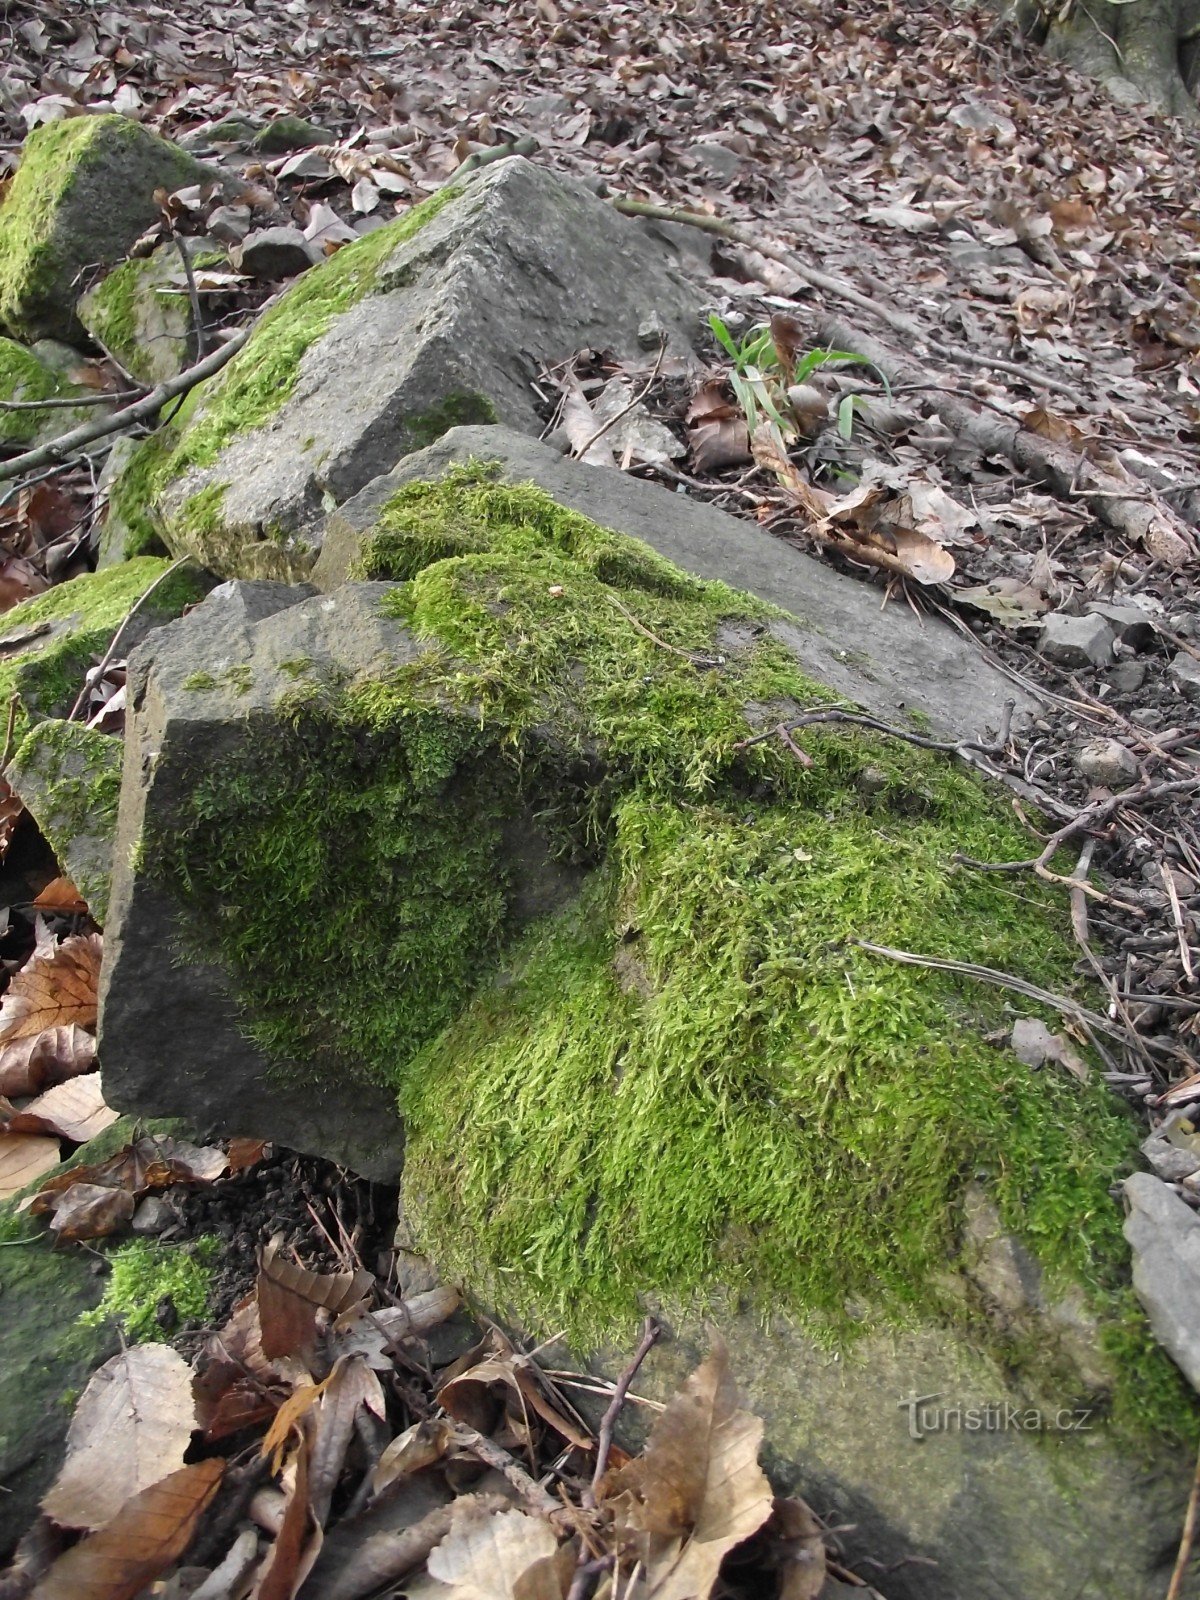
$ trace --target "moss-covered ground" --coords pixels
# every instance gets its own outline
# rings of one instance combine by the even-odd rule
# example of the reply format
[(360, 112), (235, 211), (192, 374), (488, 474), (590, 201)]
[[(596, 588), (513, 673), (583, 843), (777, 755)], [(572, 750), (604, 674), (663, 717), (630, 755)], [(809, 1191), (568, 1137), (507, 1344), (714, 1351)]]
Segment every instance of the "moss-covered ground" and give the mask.
[[(501, 487), (482, 469), (458, 469), (444, 483), (411, 485), (386, 506), (362, 557), (362, 575), (398, 581), (381, 603), (423, 643), (422, 659), (392, 675), (345, 686), (308, 675), (281, 691), (282, 730), (248, 740), (244, 764), (196, 778), (187, 817), (148, 854), (214, 923), (258, 1038), (282, 1064), (336, 1083), (361, 1067), (395, 1086), (406, 1121), (406, 1213), (442, 1264), (495, 1302), (587, 1341), (629, 1333), (643, 1291), (699, 1300), (714, 1283), (796, 1316), (833, 1342), (853, 1336), (859, 1306), (884, 1319), (968, 1315), (938, 1287), (959, 1249), (962, 1191), (977, 1178), (1056, 1284), (1082, 1283), (1121, 1356), (1117, 1406), (1126, 1420), (1164, 1428), (1191, 1414), (1182, 1384), (1152, 1343), (1126, 1284), (1120, 1218), (1108, 1188), (1136, 1154), (1135, 1127), (1104, 1088), (1029, 1069), (984, 1036), (1012, 1022), (1002, 997), (950, 976), (886, 962), (856, 947), (857, 938), (998, 967), (1063, 991), (1075, 986), (1065, 912), (1047, 885), (957, 870), (954, 855), (1021, 856), (1029, 845), (1003, 798), (943, 757), (849, 727), (807, 732), (808, 768), (774, 740), (746, 749), (747, 707), (812, 704), (828, 697), (769, 633), (770, 607), (672, 568), (649, 549), (560, 508), (534, 487)], [(531, 813), (555, 851), (592, 870), (578, 904), (521, 934), (514, 928), (504, 823)]]
[[(204, 1321), (213, 1271), (223, 1249), (219, 1238), (203, 1236), (184, 1245), (172, 1245), (132, 1238), (116, 1248), (109, 1257), (111, 1271), (100, 1302), (78, 1318), (83, 1328), (97, 1328), (115, 1323), (128, 1341), (136, 1343), (165, 1342), (179, 1322)], [(163, 1301), (169, 1301), (174, 1315), (166, 1319), (159, 1318)]]
[[(0, 402), (30, 402), (54, 399), (68, 399), (85, 392), (39, 360), (31, 350), (0, 335)], [(56, 431), (64, 432), (76, 425), (87, 412), (73, 408), (49, 413), (34, 411), (0, 411), (0, 445), (24, 446), (36, 441), (42, 433), (48, 418), (54, 418)]]

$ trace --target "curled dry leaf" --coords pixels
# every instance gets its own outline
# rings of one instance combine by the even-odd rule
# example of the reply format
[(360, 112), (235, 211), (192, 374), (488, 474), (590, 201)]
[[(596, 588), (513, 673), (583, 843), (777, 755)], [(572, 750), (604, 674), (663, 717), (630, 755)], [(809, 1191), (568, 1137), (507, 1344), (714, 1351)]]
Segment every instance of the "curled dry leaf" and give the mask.
[(280, 1257), (274, 1243), (262, 1253), (256, 1291), (263, 1352), (268, 1360), (292, 1356), (311, 1368), (320, 1329), (363, 1301), (373, 1282), (371, 1274), (361, 1271), (328, 1275), (312, 1272)]
[(41, 911), (56, 912), (67, 915), (81, 915), (87, 913), (88, 905), (71, 879), (65, 876), (59, 876), (48, 882), (32, 902), (34, 908)]
[(60, 1162), (60, 1148), (58, 1138), (23, 1135), (0, 1132), (0, 1200), (9, 1198), (36, 1181)]
[(69, 1242), (105, 1237), (126, 1227), (131, 1220), (136, 1209), (134, 1198), (128, 1191), (85, 1183), (74, 1183), (54, 1194), (49, 1225), (56, 1238)]
[(744, 465), (753, 459), (745, 417), (740, 408), (728, 400), (721, 380), (715, 379), (703, 384), (692, 398), (686, 416), (693, 465), (698, 472), (713, 471), (732, 466)]
[(309, 1502), (313, 1516), (321, 1526), (325, 1523), (356, 1427), (360, 1411), (367, 1411), (381, 1421), (386, 1421), (386, 1402), (378, 1378), (361, 1357), (342, 1357), (335, 1365), (323, 1390), (315, 1413), (309, 1472)]
[(167, 1136), (160, 1138), (146, 1136), (125, 1147), (103, 1162), (75, 1167), (54, 1177), (29, 1203), (35, 1215), (58, 1210), (61, 1192), (77, 1185), (88, 1185), (125, 1193), (132, 1198), (179, 1183), (212, 1181), (226, 1170), (227, 1160), (223, 1152), (214, 1147), (195, 1147)]
[(438, 1403), (452, 1416), (487, 1434), (495, 1430), (498, 1412), (507, 1415), (509, 1433), (524, 1444), (529, 1443), (531, 1411), (569, 1442), (586, 1451), (594, 1446), (593, 1436), (564, 1414), (547, 1393), (539, 1370), (529, 1358), (516, 1350), (498, 1329), (492, 1328), (472, 1356), (483, 1356), (452, 1376), (437, 1392)]
[(171, 1472), (128, 1500), (116, 1521), (85, 1538), (59, 1558), (34, 1590), (31, 1600), (134, 1600), (162, 1573), (180, 1558), (193, 1538), (199, 1520), (216, 1495), (226, 1462), (215, 1458)]
[(90, 1073), (54, 1086), (10, 1118), (6, 1128), (13, 1133), (46, 1133), (83, 1144), (119, 1119), (119, 1114), (106, 1105), (103, 1096), (99, 1073)]
[(0, 1042), (5, 1043), (38, 1035), (47, 1029), (73, 1025), (93, 1029), (97, 1018), (97, 996), (102, 944), (99, 934), (70, 937), (57, 946), (40, 946), (22, 969), (14, 976), (0, 1006)]
[(287, 1499), (278, 1533), (260, 1571), (251, 1600), (293, 1600), (319, 1555), (322, 1539), (321, 1529), (312, 1516), (309, 1501), (307, 1448), (302, 1446), (295, 1452), (287, 1472)]
[(93, 1375), (76, 1408), (68, 1434), (66, 1459), (57, 1479), (42, 1501), (43, 1509), (59, 1526), (95, 1530), (109, 1523), (134, 1496), (180, 1468), (196, 1421), (189, 1367), (168, 1345), (147, 1344), (130, 1348), (111, 1359)]
[(46, 1088), (76, 1076), (93, 1072), (96, 1061), (96, 1043), (94, 1035), (76, 1023), (48, 1028), (34, 1035), (18, 1039), (0, 1050), (0, 1095), (17, 1096), (36, 1094)]
[(654, 1600), (707, 1600), (725, 1554), (757, 1531), (770, 1516), (773, 1502), (769, 1483), (757, 1461), (764, 1423), (739, 1407), (724, 1344), (717, 1342), (711, 1354), (686, 1381), (657, 1420), (643, 1455), (612, 1476), (603, 1489), (617, 1523), (628, 1531), (646, 1568), (646, 1595)]
[(25, 811), (24, 803), (11, 788), (6, 779), (0, 776), (0, 861), (6, 855), (19, 822)]

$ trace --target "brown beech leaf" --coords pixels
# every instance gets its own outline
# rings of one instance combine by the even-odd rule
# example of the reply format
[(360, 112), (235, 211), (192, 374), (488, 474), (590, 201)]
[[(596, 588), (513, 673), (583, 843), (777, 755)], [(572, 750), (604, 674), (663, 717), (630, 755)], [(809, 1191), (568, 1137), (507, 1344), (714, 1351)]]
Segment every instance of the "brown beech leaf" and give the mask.
[(19, 822), (25, 811), (24, 803), (11, 788), (6, 779), (0, 776), (0, 861), (6, 855)]
[(12, 1133), (48, 1133), (82, 1144), (118, 1120), (119, 1114), (105, 1104), (98, 1072), (77, 1077), (52, 1087), (10, 1118), (7, 1127)]
[(97, 1015), (97, 994), (102, 944), (99, 934), (74, 936), (53, 947), (39, 947), (12, 980), (0, 1006), (0, 1043), (35, 1036), (49, 1028), (73, 1025), (91, 1029), (95, 1026)]
[(236, 1175), (255, 1166), (264, 1159), (270, 1147), (269, 1141), (255, 1138), (235, 1137), (229, 1140), (227, 1159), (229, 1175)]
[(646, 1567), (646, 1594), (656, 1600), (708, 1600), (725, 1554), (756, 1532), (772, 1513), (772, 1492), (757, 1459), (764, 1423), (752, 1414), (739, 1408), (724, 1343), (716, 1341), (709, 1356), (684, 1383), (656, 1422), (643, 1455), (611, 1476), (605, 1487), (617, 1524), (628, 1530)]
[(263, 1351), (268, 1360), (292, 1356), (312, 1368), (320, 1321), (328, 1324), (364, 1299), (374, 1279), (363, 1269), (354, 1272), (325, 1275), (312, 1272), (280, 1257), (273, 1242), (262, 1252), (256, 1290)]
[(93, 1072), (96, 1061), (96, 1039), (84, 1027), (74, 1024), (51, 1027), (31, 1036), (19, 1039), (0, 1049), (0, 1095), (17, 1096), (36, 1094), (46, 1088), (76, 1076)]
[(725, 467), (747, 464), (752, 458), (748, 429), (741, 409), (727, 399), (722, 381), (715, 379), (703, 384), (692, 398), (687, 411), (688, 438), (693, 464), (697, 471), (714, 471)]
[(821, 1523), (806, 1503), (798, 1498), (776, 1498), (771, 1516), (755, 1540), (756, 1547), (761, 1545), (761, 1564), (778, 1574), (777, 1600), (819, 1600), (826, 1581), (826, 1554)]
[(88, 911), (87, 904), (71, 879), (65, 876), (59, 876), (48, 882), (32, 902), (35, 909), (71, 915), (82, 915)]
[(60, 1157), (59, 1141), (55, 1138), (16, 1134), (0, 1131), (0, 1199), (11, 1197), (58, 1164)]
[(49, 586), (48, 581), (31, 562), (20, 556), (9, 554), (0, 559), (0, 612), (8, 610), (27, 598), (45, 591)]
[(354, 1436), (359, 1412), (365, 1409), (381, 1421), (386, 1420), (386, 1401), (378, 1378), (361, 1357), (342, 1357), (335, 1365), (323, 1389), (315, 1411), (309, 1470), (309, 1501), (312, 1514), (319, 1525), (324, 1526), (349, 1447)]
[[(124, 1228), (131, 1221), (136, 1207), (133, 1195), (121, 1189), (78, 1182), (54, 1192), (49, 1225), (56, 1238), (66, 1242), (105, 1237)], [(35, 1204), (35, 1213), (46, 1209)]]
[(507, 1415), (507, 1433), (525, 1445), (530, 1443), (529, 1413), (533, 1412), (570, 1443), (584, 1450), (594, 1447), (593, 1437), (564, 1414), (545, 1392), (535, 1363), (515, 1349), (499, 1329), (492, 1328), (471, 1354), (471, 1364), (460, 1371), (456, 1370), (437, 1392), (438, 1402), (450, 1415), (482, 1432), (493, 1432), (501, 1407)]
[(89, 1535), (59, 1558), (33, 1591), (31, 1600), (133, 1600), (182, 1555), (191, 1541), (200, 1518), (215, 1496), (226, 1466), (222, 1459), (213, 1459), (170, 1472), (126, 1502), (115, 1522)]
[(285, 1399), (300, 1368), (290, 1371), (287, 1363), (267, 1361), (262, 1351), (256, 1298), (251, 1294), (239, 1303), (222, 1329), (210, 1336), (196, 1363), (193, 1386), (198, 1422), (207, 1440), (218, 1440), (252, 1423), (271, 1419)]
[(94, 1530), (111, 1522), (131, 1498), (180, 1468), (196, 1421), (190, 1370), (181, 1357), (167, 1344), (143, 1344), (121, 1352), (93, 1374), (77, 1406), (68, 1433), (66, 1460), (55, 1482), (42, 1500), (43, 1511), (61, 1526)]
[(315, 1562), (321, 1549), (322, 1531), (313, 1519), (309, 1502), (307, 1448), (302, 1444), (293, 1457), (286, 1474), (291, 1480), (282, 1522), (274, 1543), (261, 1569), (253, 1595), (253, 1600), (293, 1600)]
[(426, 1565), (430, 1575), (449, 1587), (451, 1600), (563, 1600), (577, 1558), (569, 1545), (561, 1550), (549, 1521), (515, 1508), (483, 1515), (464, 1515), (455, 1518), (450, 1533), (430, 1554)]

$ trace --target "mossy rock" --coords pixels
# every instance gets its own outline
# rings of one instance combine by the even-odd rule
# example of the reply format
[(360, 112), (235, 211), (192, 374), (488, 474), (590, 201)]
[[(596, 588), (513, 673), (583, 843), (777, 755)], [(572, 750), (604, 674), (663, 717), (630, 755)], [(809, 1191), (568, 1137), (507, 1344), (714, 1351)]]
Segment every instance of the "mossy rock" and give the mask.
[[(94, 396), (94, 391), (72, 381), (59, 365), (53, 364), (37, 351), (0, 335), (0, 402), (62, 401)], [(43, 410), (0, 411), (0, 449), (27, 449), (51, 441), (97, 415), (94, 407), (57, 406)]]
[(147, 257), (125, 261), (81, 297), (76, 312), (87, 332), (133, 376), (150, 386), (175, 376), (195, 357), (194, 319), (179, 249), (185, 250), (193, 271), (226, 264), (225, 254), (212, 240), (190, 239), (161, 245)]
[(61, 868), (81, 892), (94, 919), (103, 927), (107, 914), (122, 760), (122, 739), (56, 718), (48, 718), (36, 724), (19, 745), (6, 775), (52, 848)]
[(262, 319), (244, 348), (180, 410), (173, 448), (156, 463), (149, 501), (170, 550), (191, 553), (220, 575), (285, 581), (308, 576), (318, 552), (326, 513), (407, 454), (424, 447), (454, 426), (501, 420), (534, 434), (542, 429), (530, 387), (531, 362), (562, 359), (588, 342), (634, 354), (639, 323), (653, 310), (668, 330), (673, 351), (685, 353), (698, 325), (699, 292), (684, 281), (667, 246), (617, 214), (582, 185), (515, 158), (498, 164), (464, 187), (450, 186), (306, 273)]
[(322, 145), (336, 144), (336, 134), (303, 118), (294, 116), (283, 116), (273, 119), (252, 137), (252, 148), (261, 154), (278, 155)]
[(69, 118), (42, 125), (27, 137), (19, 167), (0, 209), (0, 325), (17, 339), (76, 338), (83, 332), (73, 312), (84, 272), (117, 264), (159, 213), (153, 194), (157, 188), (175, 189), (201, 180), (207, 170), (183, 150), (117, 113)]
[(100, 531), (97, 565), (100, 571), (137, 556), (167, 554), (150, 502), (150, 483), (172, 436), (170, 427), (164, 427), (141, 439), (125, 435), (117, 439), (110, 452), (100, 478), (100, 487), (105, 503)]

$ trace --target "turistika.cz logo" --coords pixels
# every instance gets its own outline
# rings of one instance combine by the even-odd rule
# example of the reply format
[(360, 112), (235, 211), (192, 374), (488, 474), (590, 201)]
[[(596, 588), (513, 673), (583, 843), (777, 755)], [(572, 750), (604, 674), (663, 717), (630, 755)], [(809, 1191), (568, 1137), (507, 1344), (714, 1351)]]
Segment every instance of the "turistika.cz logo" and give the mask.
[(1006, 1402), (989, 1402), (981, 1404), (944, 1403), (944, 1395), (938, 1392), (899, 1401), (897, 1408), (906, 1413), (909, 1438), (920, 1442), (930, 1435), (962, 1433), (1007, 1433), (1069, 1434), (1092, 1431), (1093, 1407), (1074, 1407), (1049, 1410)]

